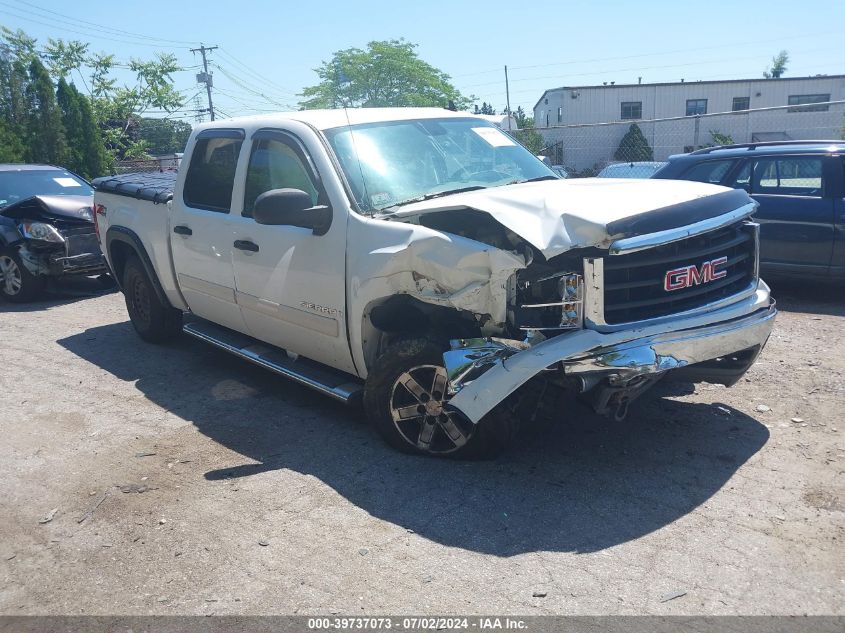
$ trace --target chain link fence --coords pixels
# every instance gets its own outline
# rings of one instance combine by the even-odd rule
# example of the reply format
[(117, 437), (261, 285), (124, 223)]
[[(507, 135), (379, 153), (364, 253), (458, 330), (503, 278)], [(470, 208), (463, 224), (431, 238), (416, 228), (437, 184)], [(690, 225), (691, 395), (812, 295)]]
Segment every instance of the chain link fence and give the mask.
[(133, 173), (142, 173), (173, 171), (177, 171), (181, 161), (182, 153), (174, 154), (160, 156), (148, 159), (138, 159), (118, 161), (115, 165), (115, 172), (118, 174)]
[[(666, 161), (669, 156), (715, 145), (772, 141), (825, 139), (825, 140), (843, 139), (845, 120), (845, 101), (831, 101), (805, 106), (784, 106), (679, 117), (561, 125), (535, 128), (546, 142), (542, 153), (554, 165), (562, 165), (571, 177), (588, 177), (597, 175), (610, 164), (637, 161)], [(632, 123), (638, 127), (643, 137), (632, 147), (620, 148), (623, 138), (632, 129)]]

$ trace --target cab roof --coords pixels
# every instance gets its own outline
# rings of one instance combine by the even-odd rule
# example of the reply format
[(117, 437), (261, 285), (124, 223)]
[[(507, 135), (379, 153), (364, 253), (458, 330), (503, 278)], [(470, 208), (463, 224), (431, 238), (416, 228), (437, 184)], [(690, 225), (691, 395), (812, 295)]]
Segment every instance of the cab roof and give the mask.
[(362, 108), (306, 110), (238, 117), (198, 125), (195, 129), (199, 131), (206, 129), (223, 128), (239, 125), (251, 127), (271, 127), (285, 121), (295, 120), (308, 124), (320, 130), (326, 130), (349, 125), (418, 119), (469, 118), (477, 118), (472, 113), (456, 112), (442, 108), (420, 107), (408, 107), (406, 108)]

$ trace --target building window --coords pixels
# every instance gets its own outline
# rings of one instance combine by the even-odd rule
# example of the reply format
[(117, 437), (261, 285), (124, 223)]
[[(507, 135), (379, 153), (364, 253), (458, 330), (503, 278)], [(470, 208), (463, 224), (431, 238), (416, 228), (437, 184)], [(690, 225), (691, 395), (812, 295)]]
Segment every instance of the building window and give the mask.
[(621, 113), (620, 115), (622, 120), (638, 119), (642, 119), (642, 101), (636, 102), (621, 102)]
[[(788, 98), (788, 105), (795, 106), (806, 104), (811, 104), (822, 103), (830, 101), (830, 94), (811, 94), (807, 95), (790, 95)], [(796, 108), (789, 108), (787, 112), (828, 111), (829, 105), (818, 105)]]
[(732, 111), (741, 111), (750, 109), (750, 97), (734, 97), (732, 104)]
[(557, 120), (558, 124), (562, 122), (562, 107), (558, 107)]
[(707, 99), (691, 99), (686, 101), (686, 116), (702, 115), (707, 113)]

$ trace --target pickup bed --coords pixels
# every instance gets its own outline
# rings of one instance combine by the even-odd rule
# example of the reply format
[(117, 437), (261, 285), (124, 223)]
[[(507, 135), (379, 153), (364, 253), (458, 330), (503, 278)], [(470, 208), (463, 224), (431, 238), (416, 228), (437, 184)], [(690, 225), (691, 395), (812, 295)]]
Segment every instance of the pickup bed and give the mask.
[(95, 213), (102, 250), (125, 295), (131, 322), (144, 340), (162, 342), (182, 331), (345, 402), (361, 398), (373, 425), (390, 445), (407, 452), (468, 457), (493, 454), (516, 441), (520, 418), (543, 402), (532, 394), (572, 391), (602, 413), (623, 418), (629, 404), (662, 377), (733, 384), (746, 372), (768, 339), (776, 312), (766, 284), (758, 277), (758, 226), (749, 220), (755, 204), (744, 191), (691, 182), (598, 179), (562, 180), (509, 136), (480, 118), (437, 109), (408, 108), (293, 112), (198, 125), (189, 139), (179, 174), (127, 175), (95, 180)]

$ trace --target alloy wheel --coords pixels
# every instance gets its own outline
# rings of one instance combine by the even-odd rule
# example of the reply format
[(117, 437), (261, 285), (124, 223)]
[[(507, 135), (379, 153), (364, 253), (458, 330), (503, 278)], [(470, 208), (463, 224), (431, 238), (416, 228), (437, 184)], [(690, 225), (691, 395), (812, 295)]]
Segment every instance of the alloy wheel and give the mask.
[(6, 294), (12, 296), (20, 293), (22, 286), (22, 274), (19, 267), (13, 258), (7, 255), (2, 255), (0, 258), (0, 279)]
[(390, 409), (393, 422), (398, 432), (409, 444), (426, 453), (441, 455), (456, 451), (467, 443), (475, 429), (473, 424), (445, 406), (448, 400), (447, 391), (447, 375), (444, 367), (433, 365), (420, 365), (402, 373), (394, 383), (391, 391)]

